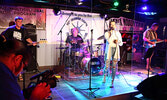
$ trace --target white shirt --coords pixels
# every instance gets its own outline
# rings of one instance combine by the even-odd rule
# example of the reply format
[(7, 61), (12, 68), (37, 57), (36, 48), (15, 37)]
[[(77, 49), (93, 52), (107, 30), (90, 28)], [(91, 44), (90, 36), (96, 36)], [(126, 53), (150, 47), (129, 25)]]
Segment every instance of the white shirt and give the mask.
[(109, 46), (112, 47), (116, 47), (117, 44), (114, 43), (114, 40), (117, 40), (118, 41), (118, 45), (122, 46), (123, 45), (122, 40), (122, 38), (120, 32), (118, 31), (113, 30), (112, 32), (111, 30), (111, 36), (109, 38), (109, 32), (106, 32), (105, 35), (106, 40), (109, 42)]
[[(116, 50), (114, 55), (114, 59), (117, 59), (119, 62), (120, 58), (120, 53), (119, 46), (122, 46), (123, 45), (121, 33), (119, 31), (113, 30), (110, 37), (109, 38), (109, 34), (107, 31), (105, 34), (105, 39), (108, 41), (106, 43), (105, 54), (107, 54), (107, 59), (108, 59), (112, 60), (111, 53), (111, 49), (112, 51), (111, 47), (116, 47)], [(116, 44), (112, 41), (117, 40), (118, 41), (117, 44)]]

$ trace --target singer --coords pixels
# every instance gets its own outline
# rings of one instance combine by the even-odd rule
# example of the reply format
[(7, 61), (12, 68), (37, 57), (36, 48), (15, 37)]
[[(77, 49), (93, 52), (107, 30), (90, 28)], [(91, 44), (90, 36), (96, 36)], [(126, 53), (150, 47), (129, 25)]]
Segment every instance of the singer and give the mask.
[(107, 70), (109, 72), (111, 72), (107, 69), (110, 69), (110, 62), (112, 59), (112, 73), (111, 78), (112, 76), (111, 84), (110, 88), (113, 88), (114, 78), (115, 78), (116, 70), (117, 63), (120, 59), (120, 51), (119, 46), (122, 46), (123, 44), (121, 35), (119, 31), (117, 30), (116, 29), (116, 23), (114, 21), (110, 21), (109, 24), (109, 32), (108, 30), (105, 34), (106, 43), (105, 54), (104, 61), (105, 59), (105, 66), (104, 70), (103, 83), (105, 83), (106, 79)]

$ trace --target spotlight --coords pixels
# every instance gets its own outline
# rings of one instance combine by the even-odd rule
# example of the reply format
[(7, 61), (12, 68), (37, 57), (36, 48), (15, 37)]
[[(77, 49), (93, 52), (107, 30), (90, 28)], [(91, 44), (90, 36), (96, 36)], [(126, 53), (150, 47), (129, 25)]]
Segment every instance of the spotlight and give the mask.
[(148, 2), (150, 0), (142, 0), (142, 2)]
[(60, 15), (61, 13), (61, 9), (60, 11), (59, 7), (55, 7), (54, 9), (53, 7), (53, 11), (55, 15)]
[(75, 0), (76, 4), (79, 5), (83, 4), (83, 1), (82, 3), (83, 0)]
[(119, 5), (119, 4), (118, 0), (113, 0), (115, 1), (111, 2), (111, 6), (112, 8), (109, 9), (111, 10), (118, 11), (118, 9), (117, 9)]
[(148, 8), (147, 6), (144, 6), (143, 5), (142, 10), (146, 11)]
[(33, 0), (36, 2), (46, 3), (50, 3), (49, 2), (48, 0)]
[(126, 8), (122, 11), (127, 12), (131, 12), (129, 9), (129, 4), (126, 4)]
[(156, 15), (158, 13), (156, 12), (138, 12), (139, 14), (143, 14), (148, 16), (151, 15)]
[(116, 1), (113, 3), (114, 7), (118, 7), (119, 6), (119, 2), (117, 1)]
[(103, 19), (104, 18), (105, 19), (109, 16), (106, 14), (102, 13), (101, 12), (99, 16)]

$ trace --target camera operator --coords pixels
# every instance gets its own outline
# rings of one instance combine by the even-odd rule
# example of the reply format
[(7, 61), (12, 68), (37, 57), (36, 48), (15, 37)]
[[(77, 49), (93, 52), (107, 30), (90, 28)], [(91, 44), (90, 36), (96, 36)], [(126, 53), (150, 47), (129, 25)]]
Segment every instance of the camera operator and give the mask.
[[(16, 77), (22, 70), (27, 65), (30, 58), (30, 55), (26, 47), (23, 42), (22, 42), (18, 40), (9, 40), (5, 42), (0, 42), (0, 81), (0, 95), (1, 93), (0, 99), (3, 100), (25, 100), (23, 94), (19, 85), (18, 85)], [(45, 83), (41, 83), (37, 85), (36, 86), (33, 90), (29, 99), (30, 100), (43, 100), (49, 96), (50, 96), (50, 85), (48, 85)]]

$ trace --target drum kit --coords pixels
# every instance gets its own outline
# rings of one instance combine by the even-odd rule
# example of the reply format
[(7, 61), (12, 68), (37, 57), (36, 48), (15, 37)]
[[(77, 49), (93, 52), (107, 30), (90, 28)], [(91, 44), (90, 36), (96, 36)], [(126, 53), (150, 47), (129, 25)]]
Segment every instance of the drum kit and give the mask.
[[(91, 54), (90, 51), (90, 47), (88, 43), (83, 43), (84, 44), (80, 45), (80, 48), (78, 49), (72, 49), (71, 46), (64, 46), (66, 47), (56, 48), (59, 49), (64, 49), (63, 58), (63, 63), (64, 63), (66, 67), (70, 68), (72, 72), (73, 71), (76, 74), (88, 74), (90, 73), (89, 70), (90, 65), (92, 69), (92, 74), (94, 75), (98, 75), (101, 70), (102, 70), (104, 66), (103, 67), (104, 63), (104, 52), (103, 54), (104, 48), (104, 43), (100, 44), (94, 44), (93, 47), (92, 59), (90, 58)], [(100, 37), (99, 36), (99, 40), (104, 38)]]

